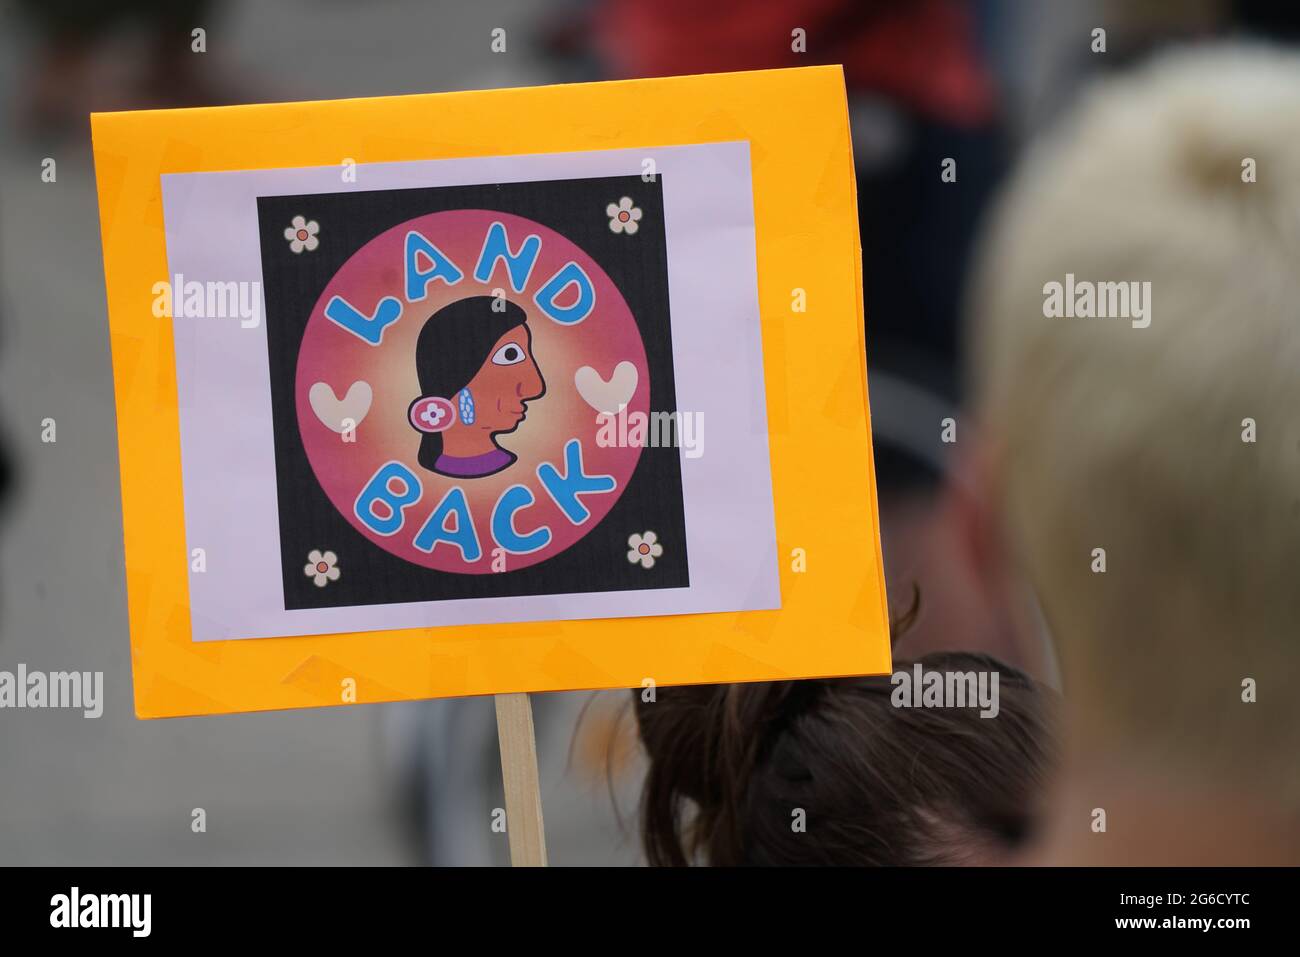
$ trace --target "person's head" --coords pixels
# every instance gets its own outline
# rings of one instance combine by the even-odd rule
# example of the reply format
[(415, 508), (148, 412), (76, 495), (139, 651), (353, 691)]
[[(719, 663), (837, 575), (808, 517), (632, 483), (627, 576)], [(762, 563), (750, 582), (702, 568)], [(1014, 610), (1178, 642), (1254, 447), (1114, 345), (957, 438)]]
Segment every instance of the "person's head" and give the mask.
[(527, 401), (544, 395), (545, 384), (533, 355), (525, 311), (519, 305), (490, 295), (461, 299), (438, 310), (425, 323), (418, 337), (415, 358), (421, 393), (411, 404), (411, 424), (422, 433), (418, 459), (423, 467), (432, 471), (442, 453), (463, 456), (479, 455), (496, 449), (495, 436), (515, 430), (525, 417)]
[[(995, 717), (982, 718), (978, 707), (898, 707), (891, 701), (897, 689), (889, 676), (766, 683), (658, 688), (653, 702), (638, 694), (636, 714), (649, 765), (642, 797), (642, 840), (651, 865), (899, 865), (995, 863), (1018, 849), (1032, 830), (1043, 782), (1055, 755), (1050, 716), (1054, 694), (986, 655), (944, 653), (919, 659), (926, 672), (999, 673), (999, 707)], [(896, 672), (911, 672), (912, 662), (896, 661)], [(801, 812), (806, 826), (796, 827)]]
[[(977, 404), (1005, 527), (1060, 647), (1071, 729), (1097, 761), (1118, 760), (1127, 768), (1200, 774), (1225, 780), (1296, 775), (1300, 750), (1299, 643), (1300, 493), (1300, 56), (1260, 48), (1179, 53), (1099, 88), (1066, 126), (1032, 153), (998, 212), (971, 301)], [(1097, 312), (1103, 305), (1121, 318), (1072, 318), (1059, 314)], [(1246, 680), (1258, 681), (1258, 704), (1243, 700)]]

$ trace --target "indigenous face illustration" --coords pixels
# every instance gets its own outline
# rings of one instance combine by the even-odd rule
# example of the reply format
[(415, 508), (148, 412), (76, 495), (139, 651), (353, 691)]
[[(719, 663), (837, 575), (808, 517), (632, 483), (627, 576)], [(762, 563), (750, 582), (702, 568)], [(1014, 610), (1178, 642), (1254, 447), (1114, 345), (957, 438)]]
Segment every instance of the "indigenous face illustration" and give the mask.
[(428, 319), (418, 335), (415, 360), (422, 395), (412, 402), (408, 411), (409, 423), (422, 434), (418, 454), (419, 465), (431, 471), (456, 478), (476, 478), (496, 473), (513, 464), (517, 456), (497, 444), (497, 436), (513, 432), (526, 417), (527, 402), (545, 395), (545, 383), (532, 353), (532, 339), (522, 307), (488, 295), (462, 299), (441, 308)]

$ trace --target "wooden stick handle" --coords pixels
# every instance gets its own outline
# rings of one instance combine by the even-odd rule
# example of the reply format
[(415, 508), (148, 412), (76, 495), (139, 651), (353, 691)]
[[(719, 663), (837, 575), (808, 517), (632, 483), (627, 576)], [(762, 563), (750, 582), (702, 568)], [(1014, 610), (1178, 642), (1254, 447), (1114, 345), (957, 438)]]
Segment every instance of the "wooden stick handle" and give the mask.
[(508, 834), (512, 866), (547, 866), (534, 726), (530, 699), (527, 693), (495, 694), (495, 701), (505, 797)]

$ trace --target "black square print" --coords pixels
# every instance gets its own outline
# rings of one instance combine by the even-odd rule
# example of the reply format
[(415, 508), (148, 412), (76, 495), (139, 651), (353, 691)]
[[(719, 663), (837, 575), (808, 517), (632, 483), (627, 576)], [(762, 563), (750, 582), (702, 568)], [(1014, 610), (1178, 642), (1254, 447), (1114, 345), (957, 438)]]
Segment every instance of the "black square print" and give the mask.
[(268, 343), (285, 609), (686, 587), (689, 583), (670, 319), (662, 183), (631, 176), (503, 184), (259, 197), (258, 210)]

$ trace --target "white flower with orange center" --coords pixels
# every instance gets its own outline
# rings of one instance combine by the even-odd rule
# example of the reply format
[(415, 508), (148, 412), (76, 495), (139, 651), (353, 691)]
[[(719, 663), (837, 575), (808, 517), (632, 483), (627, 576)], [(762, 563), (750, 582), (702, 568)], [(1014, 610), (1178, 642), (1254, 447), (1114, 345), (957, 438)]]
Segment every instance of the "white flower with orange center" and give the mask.
[(308, 554), (308, 562), (304, 568), (305, 575), (313, 578), (316, 587), (323, 587), (330, 581), (338, 580), (340, 576), (336, 554), (332, 551), (322, 551), (314, 549)]
[(642, 534), (632, 534), (628, 540), (629, 550), (627, 556), (629, 563), (639, 562), (643, 568), (650, 568), (654, 566), (655, 560), (663, 554), (663, 546), (657, 542), (657, 534), (653, 531), (647, 531)]
[(298, 255), (302, 252), (315, 250), (319, 244), (318, 234), (320, 230), (319, 224), (315, 220), (307, 221), (304, 216), (299, 215), (292, 218), (291, 226), (284, 230), (285, 239), (289, 241), (291, 251)]
[(610, 219), (609, 225), (612, 232), (617, 233), (635, 234), (639, 228), (638, 222), (642, 217), (642, 210), (634, 205), (632, 199), (625, 196), (620, 199), (617, 204), (611, 202), (607, 207), (606, 212)]

